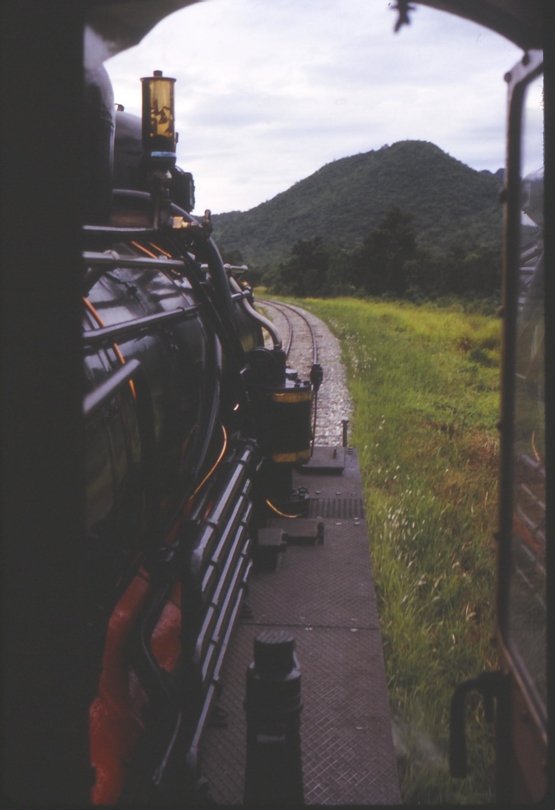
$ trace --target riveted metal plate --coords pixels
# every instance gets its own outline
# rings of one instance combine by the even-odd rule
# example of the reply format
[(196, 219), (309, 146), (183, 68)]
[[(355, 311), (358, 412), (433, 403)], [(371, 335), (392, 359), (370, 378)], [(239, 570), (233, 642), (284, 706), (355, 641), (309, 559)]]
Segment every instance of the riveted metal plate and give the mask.
[(258, 624), (276, 624), (291, 627), (297, 626), (352, 627), (380, 629), (371, 574), (366, 524), (360, 520), (356, 526), (354, 521), (324, 521), (325, 539), (323, 545), (289, 545), (283, 555), (279, 570), (275, 572), (261, 572), (250, 579), (249, 599), (253, 612), (253, 621)]

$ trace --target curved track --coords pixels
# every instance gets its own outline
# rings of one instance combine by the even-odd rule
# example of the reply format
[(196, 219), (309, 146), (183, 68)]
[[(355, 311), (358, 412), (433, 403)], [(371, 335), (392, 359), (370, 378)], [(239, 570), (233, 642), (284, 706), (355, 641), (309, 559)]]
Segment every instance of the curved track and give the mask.
[(341, 350), (337, 340), (322, 321), (311, 313), (293, 305), (267, 300), (260, 300), (256, 303), (266, 311), (267, 316), (271, 319), (282, 338), (288, 361), (288, 365), (296, 370), (301, 378), (308, 378), (313, 364), (320, 363), (324, 371), (324, 378), (319, 393), (315, 432), (315, 444), (320, 445), (341, 445), (343, 441), (344, 422), (349, 422), (352, 411), (352, 406), (347, 388), (344, 368), (341, 359)]
[(318, 340), (313, 325), (302, 310), (292, 305), (280, 302), (264, 300), (259, 303), (269, 311), (269, 316), (283, 336), (284, 349), (289, 364), (301, 373), (308, 374), (312, 365), (318, 362)]

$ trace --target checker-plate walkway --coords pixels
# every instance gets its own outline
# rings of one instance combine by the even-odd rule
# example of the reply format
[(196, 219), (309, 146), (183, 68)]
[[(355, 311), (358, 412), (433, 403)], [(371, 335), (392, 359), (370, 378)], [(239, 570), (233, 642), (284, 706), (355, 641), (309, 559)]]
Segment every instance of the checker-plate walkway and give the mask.
[[(222, 675), (222, 692), (217, 705), (225, 714), (225, 725), (212, 724), (206, 732), (201, 751), (202, 772), (209, 782), (212, 799), (223, 805), (243, 803), (246, 743), (244, 703), (246, 669), (253, 658), (253, 639), (265, 629), (286, 629), (294, 638), (302, 675), (301, 737), (305, 803), (309, 805), (363, 805), (400, 803), (375, 593), (372, 579), (367, 529), (362, 510), (360, 478), (355, 452), (338, 448), (333, 457), (345, 465), (342, 473), (323, 474), (307, 470), (296, 475), (295, 486), (306, 486), (311, 499), (309, 516), (324, 524), (324, 543), (312, 545), (289, 544), (276, 571), (256, 571), (251, 575), (248, 599), (253, 617), (240, 620), (229, 649)], [(314, 461), (331, 458), (333, 448), (315, 448)], [(290, 532), (295, 521), (278, 519), (271, 523)]]

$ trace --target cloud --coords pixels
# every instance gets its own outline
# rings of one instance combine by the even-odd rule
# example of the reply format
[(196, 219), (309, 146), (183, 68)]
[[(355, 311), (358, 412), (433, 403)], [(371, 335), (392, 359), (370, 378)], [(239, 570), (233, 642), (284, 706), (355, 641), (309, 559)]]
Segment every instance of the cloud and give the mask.
[(131, 112), (140, 113), (140, 77), (159, 69), (176, 78), (176, 110), (180, 137), (178, 156), (180, 164), (195, 174), (199, 211), (209, 206), (215, 211), (246, 209), (277, 194), (331, 160), (405, 139), (427, 139), (475, 168), (500, 168), (504, 158), (505, 88), (502, 74), (519, 59), (519, 50), (501, 37), (466, 21), (423, 7), (416, 7), (411, 25), (394, 34), (395, 17), (385, 0), (231, 0), (209, 0), (166, 17), (139, 45), (107, 62), (117, 98)]

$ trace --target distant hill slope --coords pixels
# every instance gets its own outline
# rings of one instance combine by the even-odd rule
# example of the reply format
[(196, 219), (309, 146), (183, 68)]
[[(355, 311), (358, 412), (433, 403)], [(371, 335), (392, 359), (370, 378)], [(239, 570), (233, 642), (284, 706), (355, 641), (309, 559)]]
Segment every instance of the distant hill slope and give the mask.
[(409, 140), (334, 161), (275, 197), (246, 212), (232, 212), (214, 215), (214, 237), (223, 250), (240, 250), (245, 260), (255, 267), (284, 259), (297, 240), (320, 236), (327, 243), (352, 248), (377, 226), (386, 211), (394, 205), (412, 214), (419, 241), (422, 245), (441, 249), (458, 238), (466, 245), (499, 243), (502, 211), (499, 202), (500, 172), (476, 171), (445, 153), (433, 143)]

